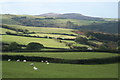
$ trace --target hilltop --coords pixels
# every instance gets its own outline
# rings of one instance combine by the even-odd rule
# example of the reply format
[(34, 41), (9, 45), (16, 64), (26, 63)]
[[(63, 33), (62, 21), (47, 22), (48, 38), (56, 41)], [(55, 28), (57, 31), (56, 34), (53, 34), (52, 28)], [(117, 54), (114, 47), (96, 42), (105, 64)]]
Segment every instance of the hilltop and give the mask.
[(91, 20), (104, 21), (104, 19), (103, 18), (93, 17), (87, 16), (77, 13), (67, 13), (63, 14), (53, 13), (48, 13), (39, 15), (40, 16), (50, 17), (61, 18), (71, 19), (84, 20)]

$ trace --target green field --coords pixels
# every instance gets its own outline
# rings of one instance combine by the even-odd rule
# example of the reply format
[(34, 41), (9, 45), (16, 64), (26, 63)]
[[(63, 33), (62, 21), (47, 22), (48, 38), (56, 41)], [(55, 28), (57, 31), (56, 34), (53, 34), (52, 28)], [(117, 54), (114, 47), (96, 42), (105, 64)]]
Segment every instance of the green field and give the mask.
[(70, 31), (73, 31), (73, 29), (68, 29), (62, 28), (58, 28), (44, 27), (38, 27), (28, 26), (14, 25), (7, 25), (10, 27), (20, 29), (26, 29), (30, 31), (40, 33), (40, 32), (49, 33), (61, 33), (72, 34), (76, 34)]
[(75, 39), (77, 37), (75, 36), (62, 35), (50, 34), (29, 34), (32, 36), (39, 36), (43, 37), (47, 36), (50, 37), (63, 38)]
[(47, 57), (55, 58), (66, 59), (90, 59), (105, 58), (118, 56), (120, 55), (112, 53), (108, 53), (94, 52), (25, 52), (27, 53), (23, 52), (18, 53), (12, 52), (8, 52), (10, 53), (2, 53), (3, 55), (7, 54), (8, 55), (17, 55), (32, 56)]
[(37, 62), (34, 62), (35, 66), (39, 68), (38, 69), (37, 71), (34, 71), (32, 66), (30, 66), (30, 63), (32, 62), (27, 62), (27, 63), (11, 61), (12, 62), (4, 61), (3, 62), (3, 78), (117, 78), (118, 76), (118, 64), (113, 64), (97, 65), (81, 65), (65, 64), (57, 64), (51, 63), (49, 64)]
[(26, 45), (31, 42), (37, 42), (42, 44), (46, 47), (50, 47), (61, 48), (68, 48), (67, 45), (66, 47), (64, 43), (60, 43), (56, 41), (53, 39), (39, 38), (26, 37), (18, 36), (7, 35), (3, 35), (2, 37), (2, 41), (8, 43), (13, 42), (17, 42), (17, 43)]
[[(19, 44), (26, 45), (30, 43), (31, 42), (36, 42), (44, 45), (44, 47), (52, 47), (48, 49), (44, 48), (41, 52), (10, 52), (19, 49), (12, 49), (14, 50), (9, 49), (10, 46), (3, 44), (3, 46), (7, 52), (0, 53), (0, 55), (6, 55), (15, 56), (12, 58), (16, 58), (16, 56), (14, 55), (20, 56), (25, 56), (30, 57), (29, 61), (33, 59), (37, 59), (34, 57), (38, 57), (41, 59), (40, 57), (45, 57), (45, 58), (41, 58), (45, 61), (44, 59), (49, 58), (54, 58), (52, 59), (50, 64), (43, 63), (39, 62), (27, 62), (25, 63), (22, 61), (19, 62), (11, 60), (11, 62), (7, 61), (8, 57), (4, 59), (2, 67), (3, 67), (2, 71), (3, 73), (2, 74), (3, 78), (117, 78), (118, 76), (118, 63), (115, 63), (111, 61), (114, 57), (118, 57), (120, 55), (115, 53), (97, 52), (46, 52), (49, 51), (61, 50), (60, 48), (68, 50), (70, 50), (69, 43), (73, 43), (72, 46), (79, 47), (77, 46), (84, 47), (89, 47), (95, 49), (93, 46), (85, 44), (80, 44), (76, 42), (74, 41), (76, 40), (60, 40), (64, 42), (60, 42), (59, 40), (46, 38), (41, 38), (29, 37), (21, 36), (9, 35), (5, 33), (7, 32), (16, 33), (16, 35), (22, 34), (23, 35), (27, 35), (44, 37), (46, 36), (50, 37), (75, 39), (78, 36), (88, 39), (91, 38), (84, 35), (80, 35), (73, 32), (73, 31), (77, 31), (75, 27), (79, 27), (87, 25), (102, 23), (108, 23), (107, 21), (110, 21), (115, 20), (113, 19), (104, 19), (107, 20), (105, 21), (86, 20), (68, 19), (48, 18), (39, 16), (21, 15), (15, 15), (5, 14), (7, 15), (2, 15), (2, 19), (3, 25), (7, 25), (6, 28), (10, 28), (11, 29), (0, 28), (0, 34), (4, 34), (6, 35), (2, 35), (2, 42), (11, 44), (9, 43), (13, 42), (17, 42)], [(104, 43), (102, 42), (91, 40), (87, 41), (92, 43), (100, 45)], [(38, 66), (38, 71), (33, 70), (33, 67), (29, 65), (31, 64), (29, 63), (34, 63), (37, 68)], [(68, 25), (67, 21), (68, 22), (73, 22), (72, 26)], [(21, 51), (26, 48), (27, 47), (22, 47)], [(89, 63), (90, 60), (96, 60), (92, 62)], [(56, 61), (54, 60), (58, 60), (58, 63), (54, 63)], [(72, 34), (76, 36), (68, 36)], [(73, 25), (73, 29), (66, 29), (68, 28), (72, 28)], [(73, 61), (74, 64), (69, 64)], [(88, 62), (84, 62), (85, 60), (89, 61)], [(39, 27), (41, 26), (47, 26), (45, 27)], [(27, 25), (28, 26), (23, 26), (23, 25)], [(59, 58), (59, 59), (55, 59), (55, 58)], [(103, 63), (101, 62), (99, 61), (103, 61)], [(13, 29), (14, 27), (14, 30), (10, 30)], [(22, 60), (22, 59), (23, 58), (19, 59)], [(110, 59), (110, 64), (109, 62)], [(63, 63), (65, 64), (60, 64)]]
[(15, 33), (17, 32), (9, 29), (1, 28), (0, 29), (0, 34), (6, 34), (6, 32), (9, 32), (7, 31), (14, 33)]
[[(29, 63), (33, 63), (31, 62), (23, 63), (22, 61), (20, 62), (13, 61), (7, 62), (9, 61), (3, 61), (3, 78), (117, 78), (118, 76), (118, 65), (117, 63), (113, 64), (104, 64), (96, 65), (98, 64), (92, 65), (74, 64), (62, 64), (52, 63), (48, 64), (39, 62), (32, 62), (36, 65), (35, 66), (39, 69), (37, 71), (33, 70), (33, 67), (29, 65), (31, 64)], [(8, 53), (2, 53), (3, 55), (7, 54), (8, 55), (22, 55), (26, 56), (49, 57), (53, 58), (70, 59), (85, 59), (106, 58), (111, 57), (118, 56), (118, 54), (109, 53), (105, 53), (95, 52), (94, 53), (90, 52), (58, 52), (28, 52), (16, 53), (10, 52)]]

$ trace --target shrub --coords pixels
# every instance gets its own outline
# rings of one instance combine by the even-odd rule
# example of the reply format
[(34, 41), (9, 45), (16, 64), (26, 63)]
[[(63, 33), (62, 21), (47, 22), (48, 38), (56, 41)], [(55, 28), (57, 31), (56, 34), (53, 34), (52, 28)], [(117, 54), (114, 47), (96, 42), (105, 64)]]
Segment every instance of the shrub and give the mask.
[(42, 45), (42, 44), (34, 42), (32, 42), (28, 44), (26, 48), (28, 50), (40, 50), (45, 47)]

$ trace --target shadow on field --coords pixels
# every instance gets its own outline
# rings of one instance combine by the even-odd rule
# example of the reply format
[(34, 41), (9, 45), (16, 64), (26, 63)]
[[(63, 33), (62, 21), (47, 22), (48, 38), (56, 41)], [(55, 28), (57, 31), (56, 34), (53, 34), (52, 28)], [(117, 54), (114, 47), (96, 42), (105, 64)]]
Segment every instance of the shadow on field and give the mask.
[(75, 60), (65, 59), (55, 58), (41, 57), (29, 56), (15, 55), (2, 55), (2, 60), (6, 60), (11, 59), (12, 61), (16, 61), (17, 59), (30, 61), (33, 62), (41, 62), (42, 60), (45, 61), (47, 60), (48, 61), (51, 63), (56, 63), (71, 64), (81, 64), (85, 65), (90, 64), (88, 65), (99, 64), (107, 64), (116, 63), (120, 62), (119, 57), (120, 59), (120, 56), (114, 57), (104, 58), (100, 58), (86, 59)]

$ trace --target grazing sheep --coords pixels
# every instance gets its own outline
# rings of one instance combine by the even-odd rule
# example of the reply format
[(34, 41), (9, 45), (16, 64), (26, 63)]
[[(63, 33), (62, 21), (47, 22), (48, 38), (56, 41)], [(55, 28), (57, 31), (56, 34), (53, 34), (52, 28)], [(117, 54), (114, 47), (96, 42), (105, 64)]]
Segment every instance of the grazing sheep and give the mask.
[(49, 61), (44, 61), (47, 62)]
[(46, 63), (49, 64), (49, 62)]
[(34, 63), (29, 64), (32, 66), (34, 66)]
[(23, 60), (23, 62), (28, 62), (25, 60)]
[(17, 62), (21, 61), (19, 60), (18, 58)]
[(38, 70), (38, 68), (34, 66), (33, 68), (34, 70)]
[(8, 59), (8, 61), (11, 61), (11, 59)]
[(43, 62), (45, 61), (40, 61)]

